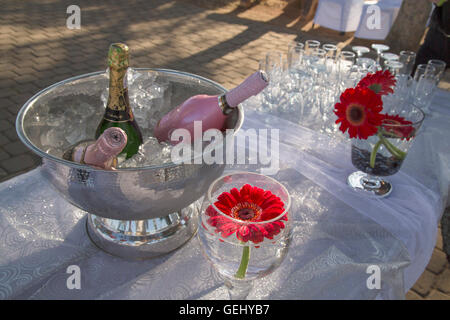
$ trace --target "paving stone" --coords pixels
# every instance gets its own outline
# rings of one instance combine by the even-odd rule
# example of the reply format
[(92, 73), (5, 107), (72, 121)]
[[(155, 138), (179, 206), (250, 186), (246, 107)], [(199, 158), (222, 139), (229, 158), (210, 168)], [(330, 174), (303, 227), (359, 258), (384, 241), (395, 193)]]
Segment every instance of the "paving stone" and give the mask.
[(427, 267), (427, 269), (435, 274), (440, 274), (445, 268), (447, 263), (447, 259), (446, 254), (442, 251), (438, 249), (434, 249), (432, 256), (429, 263)]
[(7, 150), (8, 153), (13, 156), (19, 155), (29, 151), (29, 149), (20, 141), (16, 141), (11, 143), (10, 143), (3, 146), (4, 149)]
[[(0, 108), (6, 108), (12, 105), (13, 103), (10, 99), (6, 97), (7, 98), (0, 99)], [(9, 89), (8, 92), (10, 91)], [(2, 111), (3, 113), (3, 110)]]
[(1, 168), (0, 169), (0, 180), (2, 180), (8, 176), (8, 173), (4, 170)]
[(450, 268), (447, 268), (443, 273), (439, 275), (437, 283), (437, 288), (441, 291), (447, 294), (450, 294)]
[(412, 290), (411, 290), (409, 291), (408, 291), (405, 297), (406, 300), (424, 300), (424, 298), (423, 298), (417, 293)]
[(415, 284), (412, 289), (422, 296), (423, 297), (424, 297), (430, 292), (435, 281), (435, 275), (426, 269), (424, 272)]
[(9, 121), (3, 119), (1, 120), (0, 121), (0, 132), (7, 131), (9, 131), (13, 129), (13, 128)]
[(18, 156), (17, 156), (1, 161), (0, 162), (0, 166), (4, 169), (9, 173), (14, 173), (22, 170), (31, 168), (36, 166), (37, 162), (35, 157), (34, 157), (29, 154), (23, 154)]
[(427, 300), (450, 300), (450, 295), (448, 295), (437, 290), (433, 290), (427, 298)]
[(10, 158), (10, 155), (6, 152), (0, 147), (0, 161), (3, 160)]
[(10, 142), (8, 138), (2, 133), (0, 133), (0, 146), (2, 146), (8, 144)]
[(435, 246), (440, 250), (443, 250), (443, 243), (442, 230), (439, 226), (438, 231), (438, 232), (436, 244)]
[(16, 129), (13, 127), (12, 126), (10, 130), (6, 130), (1, 133), (3, 134), (12, 142), (19, 140), (19, 138), (17, 134)]

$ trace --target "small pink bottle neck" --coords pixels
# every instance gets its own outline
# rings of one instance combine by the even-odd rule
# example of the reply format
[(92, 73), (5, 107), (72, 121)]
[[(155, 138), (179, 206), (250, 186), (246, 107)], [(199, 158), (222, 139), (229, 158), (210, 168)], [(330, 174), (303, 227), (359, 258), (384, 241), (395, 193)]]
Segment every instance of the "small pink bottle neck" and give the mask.
[(268, 78), (266, 74), (262, 71), (257, 71), (250, 76), (242, 83), (238, 86), (231, 90), (226, 93), (225, 96), (226, 101), (230, 107), (235, 107), (250, 97), (257, 94), (263, 90), (268, 84)]

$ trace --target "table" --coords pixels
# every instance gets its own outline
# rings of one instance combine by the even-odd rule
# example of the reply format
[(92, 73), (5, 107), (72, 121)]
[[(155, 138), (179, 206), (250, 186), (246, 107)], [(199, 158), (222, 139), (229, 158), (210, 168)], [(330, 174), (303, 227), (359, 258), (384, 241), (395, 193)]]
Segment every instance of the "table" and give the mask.
[[(350, 142), (340, 141), (293, 123), (285, 119), (254, 111), (251, 104), (246, 105), (246, 118), (241, 135), (247, 128), (279, 129), (280, 169), (275, 177), (287, 186), (293, 197), (292, 212), (294, 224), (292, 245), (284, 262), (274, 273), (255, 282), (255, 289), (249, 294), (249, 299), (402, 299), (424, 270), (431, 256), (435, 243), (438, 222), (447, 202), (450, 177), (450, 140), (444, 138), (450, 134), (450, 109), (448, 105), (450, 93), (440, 90), (436, 93), (432, 106), (433, 116), (427, 119), (400, 172), (390, 178), (395, 188), (390, 197), (380, 200), (369, 199), (354, 193), (346, 186), (345, 179), (353, 169), (350, 160)], [(0, 298), (21, 299), (226, 299), (227, 293), (218, 274), (203, 257), (196, 236), (179, 249), (169, 254), (146, 261), (126, 261), (109, 255), (96, 248), (89, 240), (86, 231), (86, 213), (68, 203), (45, 182), (38, 168), (0, 184)], [(71, 289), (66, 284), (71, 275), (69, 266), (78, 266), (81, 273), (81, 289)], [(370, 289), (367, 284), (373, 265), (381, 269), (381, 288)], [(254, 165), (243, 165), (233, 169), (258, 170)]]

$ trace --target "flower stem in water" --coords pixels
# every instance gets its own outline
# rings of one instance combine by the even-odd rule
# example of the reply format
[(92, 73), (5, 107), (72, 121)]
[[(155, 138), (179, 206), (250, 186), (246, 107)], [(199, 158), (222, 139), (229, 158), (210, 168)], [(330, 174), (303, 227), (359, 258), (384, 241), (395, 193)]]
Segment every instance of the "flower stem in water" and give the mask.
[(240, 266), (235, 275), (235, 278), (242, 279), (244, 279), (247, 269), (249, 263), (250, 253), (250, 247), (248, 246), (244, 246), (243, 249)]

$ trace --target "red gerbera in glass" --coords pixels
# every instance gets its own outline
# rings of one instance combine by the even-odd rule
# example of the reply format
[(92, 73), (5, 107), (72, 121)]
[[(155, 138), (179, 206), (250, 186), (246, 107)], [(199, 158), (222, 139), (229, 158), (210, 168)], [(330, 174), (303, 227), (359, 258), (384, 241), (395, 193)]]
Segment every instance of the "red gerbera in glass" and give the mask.
[(394, 135), (399, 138), (409, 140), (414, 134), (415, 130), (413, 126), (411, 121), (406, 120), (398, 115), (391, 115), (385, 114), (382, 122), (383, 126), (382, 126), (385, 131)]
[(374, 73), (369, 73), (358, 83), (357, 87), (364, 88), (369, 88), (374, 92), (379, 95), (386, 95), (394, 92), (393, 87), (395, 86), (396, 82), (394, 75), (392, 75), (388, 69), (384, 71), (378, 71)]
[(341, 123), (340, 130), (344, 133), (348, 130), (350, 138), (358, 137), (360, 139), (365, 139), (377, 133), (379, 124), (381, 125), (383, 117), (380, 113), (382, 110), (382, 101), (380, 97), (371, 90), (367, 88), (361, 88), (360, 87), (347, 89), (340, 95), (340, 102), (336, 103), (334, 112), (338, 118), (335, 123), (337, 124)]
[(266, 191), (260, 188), (246, 184), (239, 191), (236, 187), (227, 192), (222, 193), (213, 205), (224, 214), (219, 214), (211, 204), (207, 209), (206, 214), (211, 217), (206, 222), (214, 228), (216, 233), (221, 233), (222, 237), (226, 238), (235, 233), (238, 240), (245, 242), (251, 241), (256, 244), (261, 242), (266, 238), (271, 239), (281, 231), (285, 226), (284, 221), (288, 221), (287, 214), (283, 215), (279, 220), (272, 221), (284, 212), (284, 204), (279, 197), (275, 195), (270, 191)]

